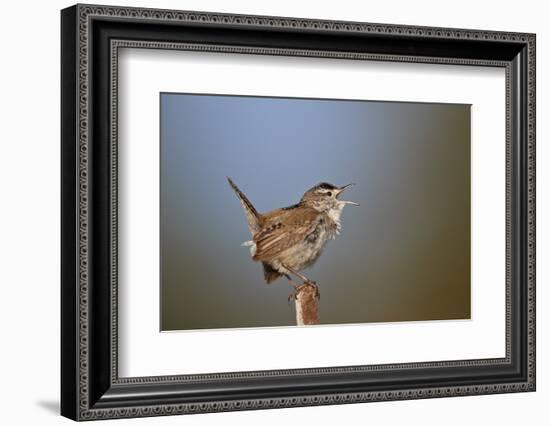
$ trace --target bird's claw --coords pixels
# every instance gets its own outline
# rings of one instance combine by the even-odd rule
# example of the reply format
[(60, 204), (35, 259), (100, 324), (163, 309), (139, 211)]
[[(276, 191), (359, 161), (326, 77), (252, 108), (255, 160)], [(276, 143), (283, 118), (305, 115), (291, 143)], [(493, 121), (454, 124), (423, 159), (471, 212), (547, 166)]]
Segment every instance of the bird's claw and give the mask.
[(315, 295), (316, 299), (320, 300), (320, 293), (319, 288), (315, 281), (313, 281), (309, 280), (305, 282), (306, 285), (310, 285), (314, 287), (315, 291)]
[(292, 300), (297, 300), (297, 295), (299, 290), (293, 290), (289, 295), (287, 299), (289, 304), (291, 301)]
[(293, 300), (297, 300), (298, 293), (306, 286), (311, 286), (314, 288), (315, 292), (315, 298), (320, 301), (320, 293), (319, 288), (315, 281), (307, 280), (309, 281), (305, 281), (302, 285), (298, 286), (295, 287), (293, 291), (289, 294), (288, 298), (287, 298), (289, 303)]

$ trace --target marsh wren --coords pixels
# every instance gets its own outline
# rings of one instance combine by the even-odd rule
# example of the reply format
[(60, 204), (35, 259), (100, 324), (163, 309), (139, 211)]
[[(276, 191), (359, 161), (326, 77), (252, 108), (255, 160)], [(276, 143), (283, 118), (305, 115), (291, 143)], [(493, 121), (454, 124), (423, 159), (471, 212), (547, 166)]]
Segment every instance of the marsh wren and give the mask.
[(227, 178), (230, 185), (235, 192), (241, 203), (247, 219), (249, 229), (253, 239), (242, 244), (249, 246), (253, 261), (262, 261), (265, 281), (269, 284), (283, 275), (297, 292), (300, 287), (291, 279), (292, 275), (301, 279), (303, 284), (312, 285), (318, 290), (316, 283), (299, 272), (312, 265), (317, 261), (329, 239), (334, 239), (339, 233), (341, 226), (340, 220), (343, 209), (346, 205), (359, 205), (355, 202), (341, 200), (337, 197), (353, 183), (339, 187), (328, 183), (321, 183), (307, 190), (297, 204), (273, 210), (266, 213), (259, 213), (248, 199), (239, 189), (231, 179)]

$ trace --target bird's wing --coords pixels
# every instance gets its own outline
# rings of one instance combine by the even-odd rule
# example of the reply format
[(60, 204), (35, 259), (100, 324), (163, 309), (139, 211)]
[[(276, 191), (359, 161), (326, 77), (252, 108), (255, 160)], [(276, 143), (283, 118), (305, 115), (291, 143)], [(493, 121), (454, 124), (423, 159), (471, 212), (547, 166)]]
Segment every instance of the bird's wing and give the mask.
[(269, 260), (276, 256), (288, 248), (302, 241), (317, 228), (321, 215), (313, 209), (302, 208), (299, 214), (295, 214), (282, 210), (278, 214), (270, 215), (269, 219), (265, 222), (263, 227), (258, 233), (254, 235), (254, 241), (256, 244), (256, 251), (252, 260)]

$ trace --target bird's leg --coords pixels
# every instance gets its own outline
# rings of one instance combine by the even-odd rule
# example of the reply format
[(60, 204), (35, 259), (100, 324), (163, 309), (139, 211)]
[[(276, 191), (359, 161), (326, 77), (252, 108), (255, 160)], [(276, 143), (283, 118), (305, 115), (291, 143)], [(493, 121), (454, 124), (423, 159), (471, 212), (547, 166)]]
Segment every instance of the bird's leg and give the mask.
[(298, 277), (306, 283), (314, 283), (302, 274), (285, 264), (282, 264), (283, 267), (289, 271), (294, 275)]
[(301, 286), (297, 284), (291, 279), (290, 275), (286, 274), (285, 275), (290, 285), (296, 290), (298, 290), (300, 287)]
[(288, 297), (288, 302), (289, 302), (293, 299), (295, 300), (300, 289), (300, 285), (296, 284), (291, 278), (290, 275), (286, 274), (285, 275), (289, 283), (294, 289), (295, 290), (291, 292)]
[[(281, 265), (293, 274), (300, 278), (300, 279), (304, 281), (304, 285), (310, 285), (314, 287), (315, 289), (315, 294), (318, 299), (320, 299), (320, 294), (318, 286), (315, 281), (313, 281), (309, 279), (299, 272), (290, 267), (285, 264)], [(300, 285), (299, 287), (295, 287), (296, 293), (301, 287)], [(286, 274), (288, 280), (290, 280), (289, 276), (287, 275)]]

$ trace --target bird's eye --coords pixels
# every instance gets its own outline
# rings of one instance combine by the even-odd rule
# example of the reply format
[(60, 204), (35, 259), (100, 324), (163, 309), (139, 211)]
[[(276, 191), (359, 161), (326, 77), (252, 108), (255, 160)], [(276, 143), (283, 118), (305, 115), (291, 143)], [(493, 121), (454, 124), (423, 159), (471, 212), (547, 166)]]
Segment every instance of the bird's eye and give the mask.
[(332, 192), (327, 192), (326, 195), (330, 197), (332, 196)]

